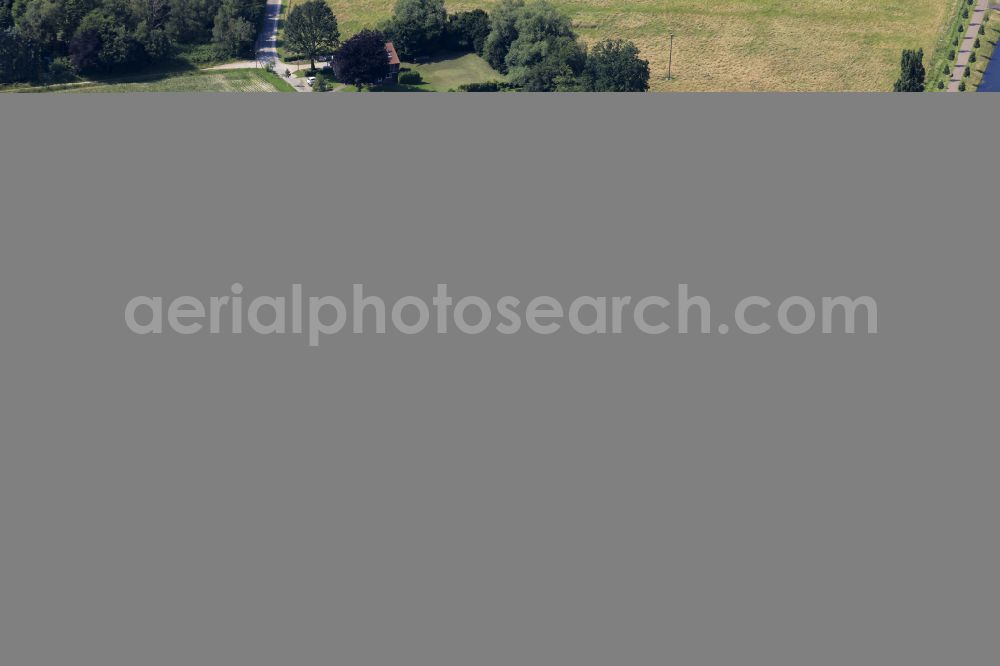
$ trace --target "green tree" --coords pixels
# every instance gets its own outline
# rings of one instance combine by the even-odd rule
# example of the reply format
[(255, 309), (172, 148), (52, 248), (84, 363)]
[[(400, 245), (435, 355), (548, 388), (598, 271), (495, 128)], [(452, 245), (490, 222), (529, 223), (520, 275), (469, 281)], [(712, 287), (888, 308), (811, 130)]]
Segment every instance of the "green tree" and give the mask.
[(445, 36), (445, 48), (456, 51), (467, 51), (482, 54), (485, 42), (491, 30), (489, 15), (481, 8), (449, 15)]
[(37, 78), (41, 65), (41, 48), (31, 37), (23, 33), (18, 27), (12, 25), (4, 29), (0, 29), (0, 83), (7, 83), (29, 81)]
[(901, 62), (901, 73), (894, 85), (894, 92), (920, 92), (924, 91), (925, 71), (922, 61), (923, 57), (923, 49), (916, 50), (906, 49), (902, 51)]
[(618, 39), (598, 42), (588, 54), (581, 80), (581, 88), (590, 91), (639, 92), (648, 90), (649, 72), (649, 63), (639, 57), (639, 50), (633, 42)]
[(567, 15), (545, 0), (535, 0), (519, 9), (515, 23), (517, 37), (511, 44), (505, 60), (513, 84), (527, 91), (551, 91), (559, 87), (565, 87), (566, 83), (580, 75), (586, 60), (586, 52), (578, 42)]
[(255, 33), (254, 21), (249, 17), (245, 3), (240, 0), (223, 0), (215, 17), (212, 40), (215, 45), (218, 55), (222, 57), (234, 57), (249, 53), (253, 46)]
[(507, 74), (506, 57), (512, 44), (518, 35), (516, 24), (518, 16), (524, 5), (524, 0), (500, 0), (492, 9), (490, 16), (490, 31), (483, 45), (482, 56), (493, 68)]
[(81, 21), (69, 45), (70, 59), (78, 71), (110, 72), (137, 68), (150, 62), (150, 58), (140, 37), (147, 33), (140, 33), (138, 16), (133, 10), (133, 5), (127, 0), (106, 0), (101, 6), (88, 13)]
[(315, 59), (318, 55), (331, 53), (339, 44), (339, 31), (336, 17), (324, 0), (309, 0), (294, 7), (288, 17), (284, 33), (286, 42), (294, 51), (309, 58), (312, 69), (315, 69)]
[(212, 29), (222, 0), (171, 0), (171, 10), (167, 21), (166, 28), (172, 39), (181, 42), (201, 42), (208, 41), (212, 36)]
[(447, 24), (447, 15), (443, 0), (397, 0), (393, 16), (385, 26), (385, 33), (393, 43), (400, 57), (408, 59), (432, 53), (440, 49)]

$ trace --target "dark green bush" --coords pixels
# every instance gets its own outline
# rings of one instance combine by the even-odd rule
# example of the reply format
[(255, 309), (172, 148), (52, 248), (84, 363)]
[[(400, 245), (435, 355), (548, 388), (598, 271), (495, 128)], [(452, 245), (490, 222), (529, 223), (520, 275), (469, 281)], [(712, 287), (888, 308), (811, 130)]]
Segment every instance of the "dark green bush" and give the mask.
[(967, 89), (965, 81), (963, 81), (965, 80), (961, 81), (959, 85), (958, 90), (963, 92)]
[(938, 89), (944, 89), (945, 86), (943, 81), (939, 80), (937, 86)]
[(48, 81), (52, 83), (62, 83), (70, 81), (76, 78), (76, 73), (69, 58), (63, 57), (58, 57), (53, 59), (49, 66)]
[(470, 83), (461, 85), (458, 89), (465, 92), (497, 92), (501, 90), (502, 83), (496, 81), (489, 81), (485, 82)]
[(401, 71), (398, 76), (398, 83), (415, 85), (423, 83), (420, 73), (416, 71), (409, 70), (407, 71)]

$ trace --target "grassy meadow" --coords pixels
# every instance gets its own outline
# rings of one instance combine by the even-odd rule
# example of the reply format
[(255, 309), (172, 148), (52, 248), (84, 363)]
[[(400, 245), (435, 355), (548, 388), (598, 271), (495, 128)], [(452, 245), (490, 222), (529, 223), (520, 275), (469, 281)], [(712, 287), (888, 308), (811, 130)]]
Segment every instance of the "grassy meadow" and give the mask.
[[(953, 0), (743, 0), (727, 3), (704, 0), (552, 0), (572, 17), (576, 30), (586, 42), (618, 37), (633, 40), (651, 65), (651, 91), (867, 91), (890, 90), (897, 76), (901, 49), (922, 47), (929, 56), (953, 7)], [(390, 16), (395, 0), (327, 0), (337, 15), (343, 38)], [(482, 7), (489, 11), (492, 0), (445, 0), (450, 12)], [(666, 81), (668, 55), (668, 33), (674, 32), (673, 81)]]

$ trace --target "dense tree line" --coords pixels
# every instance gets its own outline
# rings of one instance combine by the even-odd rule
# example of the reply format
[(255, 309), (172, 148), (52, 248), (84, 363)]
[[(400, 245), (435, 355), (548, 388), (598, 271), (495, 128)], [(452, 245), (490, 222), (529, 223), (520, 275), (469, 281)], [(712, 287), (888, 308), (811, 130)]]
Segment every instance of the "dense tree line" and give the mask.
[(183, 44), (212, 43), (218, 57), (251, 55), (258, 22), (263, 12), (265, 0), (0, 0), (0, 83), (27, 81), (50, 82), (65, 80), (77, 74), (98, 75), (132, 71), (170, 59)]

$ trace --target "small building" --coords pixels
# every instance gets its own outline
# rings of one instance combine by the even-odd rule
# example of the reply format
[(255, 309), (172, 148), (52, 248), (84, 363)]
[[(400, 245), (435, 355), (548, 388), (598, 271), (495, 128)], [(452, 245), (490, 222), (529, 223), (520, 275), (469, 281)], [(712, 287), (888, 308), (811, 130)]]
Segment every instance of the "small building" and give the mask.
[(388, 58), (389, 70), (386, 80), (394, 82), (397, 80), (400, 68), (400, 61), (392, 41), (384, 43)]

